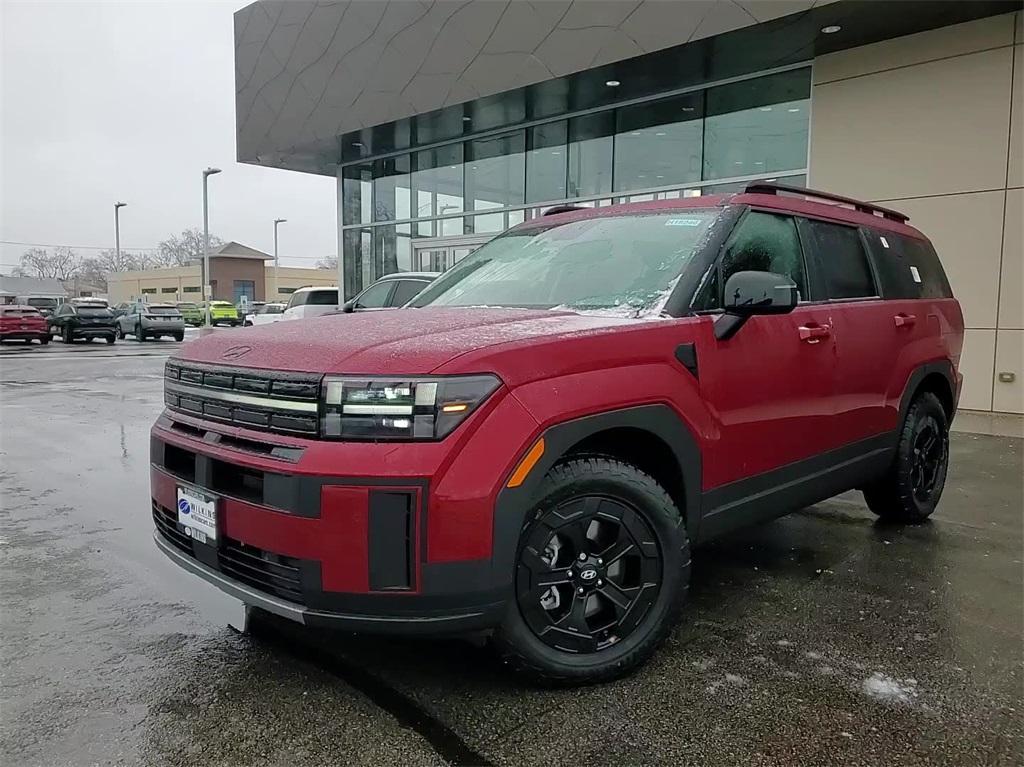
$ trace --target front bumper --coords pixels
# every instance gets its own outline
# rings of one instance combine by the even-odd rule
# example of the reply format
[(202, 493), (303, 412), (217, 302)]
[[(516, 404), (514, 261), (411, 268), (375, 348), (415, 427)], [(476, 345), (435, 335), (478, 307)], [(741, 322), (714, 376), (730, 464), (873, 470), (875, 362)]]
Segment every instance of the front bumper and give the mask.
[[(428, 444), (341, 443), (258, 432), (166, 411), (152, 431), (152, 510), (159, 548), (175, 562), (243, 601), (302, 623), (330, 624), (367, 632), (462, 633), (498, 626), (512, 591), (512, 571), (507, 556), (497, 559), (494, 552), (516, 548), (519, 530), (497, 541), (494, 511), (499, 487), (537, 426), (514, 397), (497, 396), (448, 439)], [(187, 485), (219, 498), (217, 546), (189, 539), (177, 521), (177, 489)], [(469, 440), (489, 448), (462, 449)]]

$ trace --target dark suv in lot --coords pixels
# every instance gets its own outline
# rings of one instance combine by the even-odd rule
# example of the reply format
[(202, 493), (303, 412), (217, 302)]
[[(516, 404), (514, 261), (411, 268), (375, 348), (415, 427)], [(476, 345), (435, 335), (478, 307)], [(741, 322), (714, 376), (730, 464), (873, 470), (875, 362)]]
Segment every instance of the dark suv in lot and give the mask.
[(114, 312), (104, 303), (77, 303), (67, 302), (60, 305), (48, 319), (51, 332), (60, 335), (64, 342), (69, 344), (79, 340), (89, 341), (95, 338), (102, 338), (109, 344), (116, 343), (116, 321)]
[(755, 184), (739, 195), (565, 210), (526, 222), (488, 243), (439, 278), (402, 311), (337, 316), (207, 337), (190, 344), (166, 364), (165, 409), (152, 430), (152, 509), (158, 545), (173, 561), (248, 604), (300, 622), (366, 631), (437, 633), (488, 631), (509, 663), (548, 682), (577, 683), (609, 679), (638, 665), (653, 652), (679, 616), (689, 581), (691, 547), (741, 526), (760, 522), (851, 489), (861, 489), (872, 511), (892, 522), (917, 523), (931, 515), (942, 493), (948, 462), (948, 430), (959, 396), (963, 318), (931, 243), (898, 212), (828, 194)]

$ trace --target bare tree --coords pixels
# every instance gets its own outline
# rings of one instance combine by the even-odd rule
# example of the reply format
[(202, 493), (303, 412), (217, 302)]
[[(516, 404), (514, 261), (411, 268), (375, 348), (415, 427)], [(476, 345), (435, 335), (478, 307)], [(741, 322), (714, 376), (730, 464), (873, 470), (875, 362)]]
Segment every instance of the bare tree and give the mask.
[[(180, 235), (173, 235), (159, 243), (156, 257), (161, 266), (184, 266), (190, 264), (193, 260), (202, 256), (204, 252), (204, 242), (202, 229), (194, 227), (182, 231)], [(210, 249), (221, 246), (224, 242), (215, 235), (210, 235)]]
[(14, 273), (20, 276), (28, 276), (42, 278), (54, 278), (65, 281), (74, 275), (80, 263), (80, 259), (71, 248), (60, 246), (51, 251), (40, 248), (32, 248), (26, 251), (21, 257), (19, 266), (14, 269)]

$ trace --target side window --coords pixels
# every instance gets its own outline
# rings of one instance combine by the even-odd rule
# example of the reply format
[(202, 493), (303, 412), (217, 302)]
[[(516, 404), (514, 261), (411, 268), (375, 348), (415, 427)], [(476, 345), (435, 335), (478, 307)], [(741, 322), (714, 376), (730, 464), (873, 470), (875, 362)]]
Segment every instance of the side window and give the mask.
[(385, 308), (387, 299), (394, 283), (390, 281), (380, 282), (370, 286), (357, 297), (355, 307), (361, 309)]
[(860, 232), (857, 228), (808, 218), (806, 225), (829, 299), (845, 299), (871, 297), (878, 295), (862, 243)]
[(806, 300), (807, 296), (803, 257), (795, 221), (789, 216), (752, 211), (745, 216), (729, 239), (722, 259), (719, 291), (723, 289), (730, 276), (738, 271), (754, 271), (773, 272), (790, 277), (797, 286), (802, 300)]
[(921, 298), (937, 299), (942, 298), (951, 298), (953, 294), (949, 283), (938, 256), (930, 242), (909, 237), (897, 236), (901, 244), (904, 259), (915, 283), (919, 284)]
[(389, 303), (394, 307), (399, 307), (403, 306), (422, 291), (428, 283), (418, 280), (400, 280), (397, 285)]

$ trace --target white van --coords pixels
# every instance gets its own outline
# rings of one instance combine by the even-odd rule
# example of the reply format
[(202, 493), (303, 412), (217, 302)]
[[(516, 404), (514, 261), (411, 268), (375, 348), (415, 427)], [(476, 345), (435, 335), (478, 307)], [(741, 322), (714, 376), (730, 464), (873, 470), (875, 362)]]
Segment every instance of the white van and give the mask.
[(339, 291), (337, 287), (305, 287), (295, 291), (291, 297), (281, 319), (286, 320), (301, 319), (319, 316), (339, 310)]

